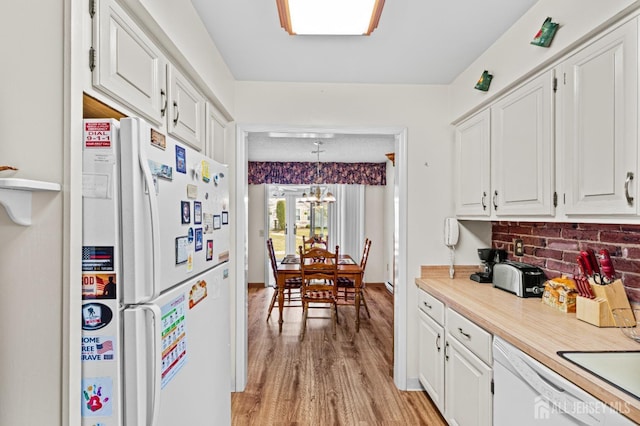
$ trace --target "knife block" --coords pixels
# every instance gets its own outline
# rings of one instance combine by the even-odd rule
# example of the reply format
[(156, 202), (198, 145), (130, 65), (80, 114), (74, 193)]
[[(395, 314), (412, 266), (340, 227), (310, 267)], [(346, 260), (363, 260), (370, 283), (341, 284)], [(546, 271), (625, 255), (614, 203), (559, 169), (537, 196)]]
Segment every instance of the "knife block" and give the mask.
[(621, 279), (617, 279), (613, 283), (605, 285), (600, 285), (595, 283), (590, 280), (590, 284), (596, 299), (594, 299), (578, 296), (576, 302), (576, 318), (599, 327), (617, 327), (611, 310), (617, 308), (631, 308)]

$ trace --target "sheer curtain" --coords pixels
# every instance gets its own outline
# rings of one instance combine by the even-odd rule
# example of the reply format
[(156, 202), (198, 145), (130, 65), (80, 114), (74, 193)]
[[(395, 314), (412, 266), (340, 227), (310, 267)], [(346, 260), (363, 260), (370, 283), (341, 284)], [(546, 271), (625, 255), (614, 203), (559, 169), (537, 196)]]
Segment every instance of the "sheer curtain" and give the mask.
[(341, 253), (350, 255), (359, 263), (364, 241), (365, 217), (364, 212), (365, 206), (364, 185), (334, 185), (331, 189), (336, 198), (336, 202), (329, 206), (329, 227), (330, 231), (329, 242), (330, 249), (339, 244)]

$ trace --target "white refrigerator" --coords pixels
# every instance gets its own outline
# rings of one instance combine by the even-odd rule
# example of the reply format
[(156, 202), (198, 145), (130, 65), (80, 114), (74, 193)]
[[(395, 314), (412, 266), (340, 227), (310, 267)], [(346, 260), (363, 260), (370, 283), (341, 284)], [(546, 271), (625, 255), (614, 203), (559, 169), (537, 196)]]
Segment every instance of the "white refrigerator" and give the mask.
[(156, 130), (140, 118), (126, 118), (119, 121), (109, 119), (84, 119), (83, 163), (82, 344), (82, 381), (80, 391), (83, 426), (157, 426), (230, 424), (231, 388), (230, 353), (229, 266), (228, 166), (220, 164)]

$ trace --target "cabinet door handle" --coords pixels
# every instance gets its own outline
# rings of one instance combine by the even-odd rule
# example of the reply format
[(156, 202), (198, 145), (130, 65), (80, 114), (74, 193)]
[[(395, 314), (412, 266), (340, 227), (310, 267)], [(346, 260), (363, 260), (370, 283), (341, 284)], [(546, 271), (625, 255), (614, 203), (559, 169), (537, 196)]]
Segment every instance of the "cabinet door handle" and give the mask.
[(436, 341), (437, 352), (440, 352), (441, 348), (440, 343), (441, 335), (438, 333)]
[(483, 210), (483, 211), (486, 210), (487, 206), (485, 202), (485, 201), (487, 194), (484, 190), (482, 195), (481, 202)]
[(175, 117), (173, 120), (174, 125), (177, 125), (179, 118), (179, 112), (178, 105), (177, 101), (174, 101), (173, 104), (175, 112)]
[(498, 209), (497, 200), (498, 193), (496, 189), (492, 198), (492, 202), (494, 207), (494, 210), (496, 210)]
[(629, 186), (630, 182), (634, 179), (634, 173), (632, 172), (627, 172), (624, 187), (625, 191), (625, 195), (627, 202), (629, 205), (633, 205), (634, 197), (630, 196), (629, 191)]
[(423, 303), (426, 308), (431, 309), (432, 309), (432, 304), (431, 306), (428, 302), (424, 301)]
[(465, 333), (461, 327), (458, 327), (458, 330), (461, 335), (470, 340), (471, 339), (471, 335), (467, 333)]
[(161, 112), (161, 116), (164, 117), (166, 113), (167, 105), (168, 101), (165, 90), (163, 89), (161, 89), (161, 99), (163, 100), (162, 105)]
[(444, 352), (445, 356), (445, 360), (448, 361), (449, 359), (448, 350), (449, 346), (449, 342), (446, 342), (445, 344), (445, 348)]

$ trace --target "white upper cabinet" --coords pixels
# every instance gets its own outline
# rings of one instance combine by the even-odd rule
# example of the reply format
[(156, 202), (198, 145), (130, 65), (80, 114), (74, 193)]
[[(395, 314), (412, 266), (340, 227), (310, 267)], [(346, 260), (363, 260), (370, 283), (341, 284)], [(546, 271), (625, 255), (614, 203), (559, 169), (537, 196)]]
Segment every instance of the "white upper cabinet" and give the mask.
[(169, 84), (168, 99), (168, 132), (199, 151), (204, 151), (205, 147), (205, 109), (206, 99), (186, 77), (176, 68), (171, 63), (168, 67), (168, 80)]
[(638, 39), (637, 20), (632, 20), (590, 44), (566, 60), (562, 65), (563, 75), (562, 93), (563, 97), (561, 118), (563, 122), (564, 150), (565, 211), (567, 215), (635, 215), (637, 211), (637, 201), (638, 87)]
[(94, 34), (93, 47), (96, 51), (93, 56), (95, 62), (92, 74), (94, 86), (132, 109), (156, 125), (163, 127), (164, 119), (163, 115), (166, 104), (166, 67), (167, 61), (157, 46), (145, 34), (115, 1), (100, 0), (94, 18)]
[(221, 163), (226, 164), (225, 157), (225, 145), (227, 120), (223, 118), (222, 114), (210, 103), (206, 103), (206, 132), (205, 155)]
[(455, 148), (456, 168), (456, 214), (462, 217), (467, 216), (471, 217), (482, 216), (488, 217), (491, 212), (489, 204), (491, 199), (490, 190), (490, 111), (486, 109), (466, 120), (456, 127), (455, 132), (456, 143)]
[(553, 125), (554, 119), (553, 72), (549, 71), (524, 84), (502, 98), (491, 107), (491, 160), (492, 182), (491, 205), (496, 216), (552, 216), (554, 212), (554, 130)]

